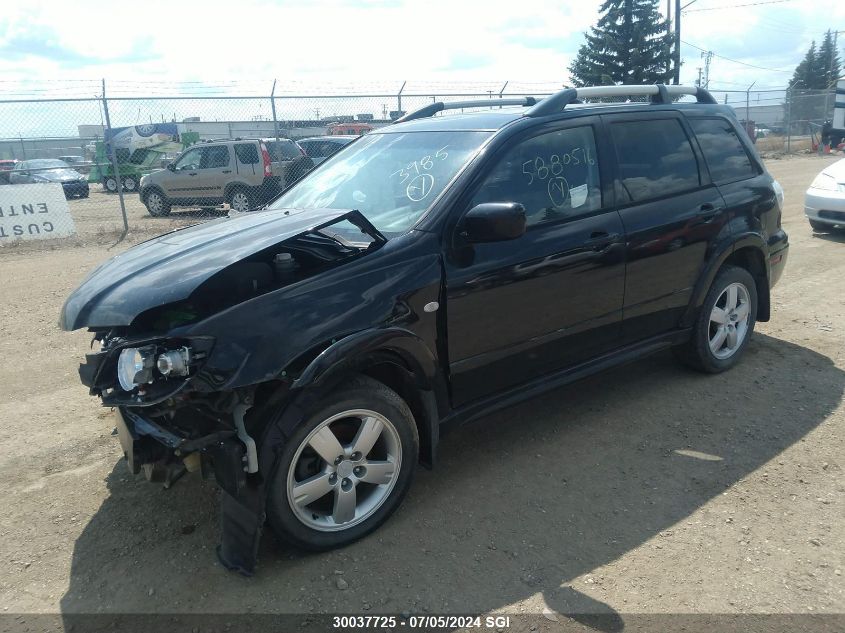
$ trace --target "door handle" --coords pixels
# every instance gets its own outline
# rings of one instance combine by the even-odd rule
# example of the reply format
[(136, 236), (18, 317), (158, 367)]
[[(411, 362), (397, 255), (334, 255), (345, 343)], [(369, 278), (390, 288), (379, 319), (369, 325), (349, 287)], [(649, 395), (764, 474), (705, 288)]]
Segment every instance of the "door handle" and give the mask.
[(192, 172), (187, 175), (191, 176), (196, 176), (197, 174), (196, 172)]
[(716, 215), (718, 211), (714, 205), (710, 203), (705, 203), (700, 206), (699, 210), (696, 215), (700, 218), (705, 222), (711, 221)]
[(589, 238), (585, 240), (584, 244), (585, 246), (594, 250), (600, 250), (616, 240), (621, 236), (617, 233), (609, 233), (605, 231), (595, 231), (591, 233)]
[(223, 170), (222, 172), (223, 174), (227, 174), (232, 173), (232, 170)]

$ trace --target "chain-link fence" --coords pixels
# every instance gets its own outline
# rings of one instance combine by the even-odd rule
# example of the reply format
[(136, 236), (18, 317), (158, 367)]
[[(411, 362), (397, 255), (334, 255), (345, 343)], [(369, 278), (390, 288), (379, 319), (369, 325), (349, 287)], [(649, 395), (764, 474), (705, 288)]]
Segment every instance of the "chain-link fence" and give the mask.
[[(246, 209), (258, 207), (351, 140), (432, 102), (531, 96), (541, 98), (562, 87), (556, 83), (395, 84), (367, 92), (352, 86), (323, 86), (307, 92), (295, 85), (267, 84), (263, 90), (234, 95), (232, 86), (167, 86), (152, 82), (146, 87), (137, 82), (82, 82), (72, 86), (26, 88), (0, 95), (0, 185), (45, 182), (62, 183), (79, 234), (120, 233), (129, 229), (159, 233), (166, 228), (165, 219), (188, 222), (220, 215), (229, 208)], [(822, 123), (833, 115), (834, 91), (781, 90), (737, 91), (712, 89), (718, 101), (731, 105), (763, 151), (798, 151), (810, 149)]]

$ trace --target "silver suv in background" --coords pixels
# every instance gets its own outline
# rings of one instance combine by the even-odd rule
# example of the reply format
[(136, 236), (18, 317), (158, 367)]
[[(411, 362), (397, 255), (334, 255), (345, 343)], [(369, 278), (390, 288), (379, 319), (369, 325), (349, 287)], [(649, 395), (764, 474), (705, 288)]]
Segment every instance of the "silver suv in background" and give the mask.
[(295, 142), (289, 139), (236, 139), (232, 140), (210, 141), (190, 147), (164, 169), (140, 178), (139, 195), (152, 216), (163, 216), (169, 214), (173, 206), (190, 207), (212, 207), (226, 202), (232, 209), (243, 212), (259, 208), (275, 197), (282, 190), (300, 178), (313, 167), (313, 162)]

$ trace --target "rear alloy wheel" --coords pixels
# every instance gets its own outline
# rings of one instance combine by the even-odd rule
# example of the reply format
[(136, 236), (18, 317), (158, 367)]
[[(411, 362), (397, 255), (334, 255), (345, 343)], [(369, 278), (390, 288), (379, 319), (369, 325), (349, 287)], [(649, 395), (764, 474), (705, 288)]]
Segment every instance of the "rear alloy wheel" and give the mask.
[(718, 373), (730, 368), (737, 363), (754, 329), (757, 311), (757, 295), (755, 280), (747, 270), (733, 266), (725, 266), (714, 281), (701, 309), (689, 342), (674, 349), (677, 356), (687, 364), (698, 370), (710, 373)]
[(170, 214), (171, 208), (169, 201), (167, 199), (162, 193), (157, 190), (149, 191), (144, 198), (144, 202), (151, 216), (156, 217), (162, 217)]
[(118, 182), (116, 178), (112, 177), (109, 177), (104, 180), (104, 186), (107, 191), (111, 193), (116, 193), (118, 190)]
[(242, 188), (237, 188), (232, 190), (228, 197), (229, 206), (234, 210), (238, 212), (245, 212), (249, 211), (254, 207), (252, 198), (246, 190)]
[(375, 529), (395, 511), (410, 486), (418, 455), (418, 437), (412, 414), (405, 403), (396, 393), (372, 379), (360, 378), (333, 396), (334, 403), (318, 411), (296, 430), (280, 453), (278, 467), (271, 483), (267, 504), (269, 521), (278, 535), (296, 546), (312, 550), (325, 550), (349, 544)]
[(123, 178), (123, 188), (125, 191), (134, 192), (137, 187), (137, 182), (134, 177), (126, 176), (128, 177)]

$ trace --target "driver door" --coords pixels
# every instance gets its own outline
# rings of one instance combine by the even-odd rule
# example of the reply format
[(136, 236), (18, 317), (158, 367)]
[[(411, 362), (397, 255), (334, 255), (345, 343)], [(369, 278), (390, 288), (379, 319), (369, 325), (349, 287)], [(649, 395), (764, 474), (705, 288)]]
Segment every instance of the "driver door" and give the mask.
[(163, 180), (161, 184), (165, 194), (172, 199), (183, 200), (197, 197), (199, 185), (198, 181), (199, 171), (205, 148), (201, 147), (195, 147), (188, 150), (175, 162), (174, 167)]
[(480, 178), (468, 198), (459, 204), (462, 213), (483, 202), (519, 202), (526, 208), (527, 232), (515, 240), (477, 244), (460, 243), (460, 222), (446, 259), (448, 349), (453, 405), (458, 406), (583, 362), (620, 344), (624, 281), (624, 230), (618, 213), (614, 209), (601, 125), (597, 118), (591, 117), (535, 130), (491, 154), (499, 158)]

